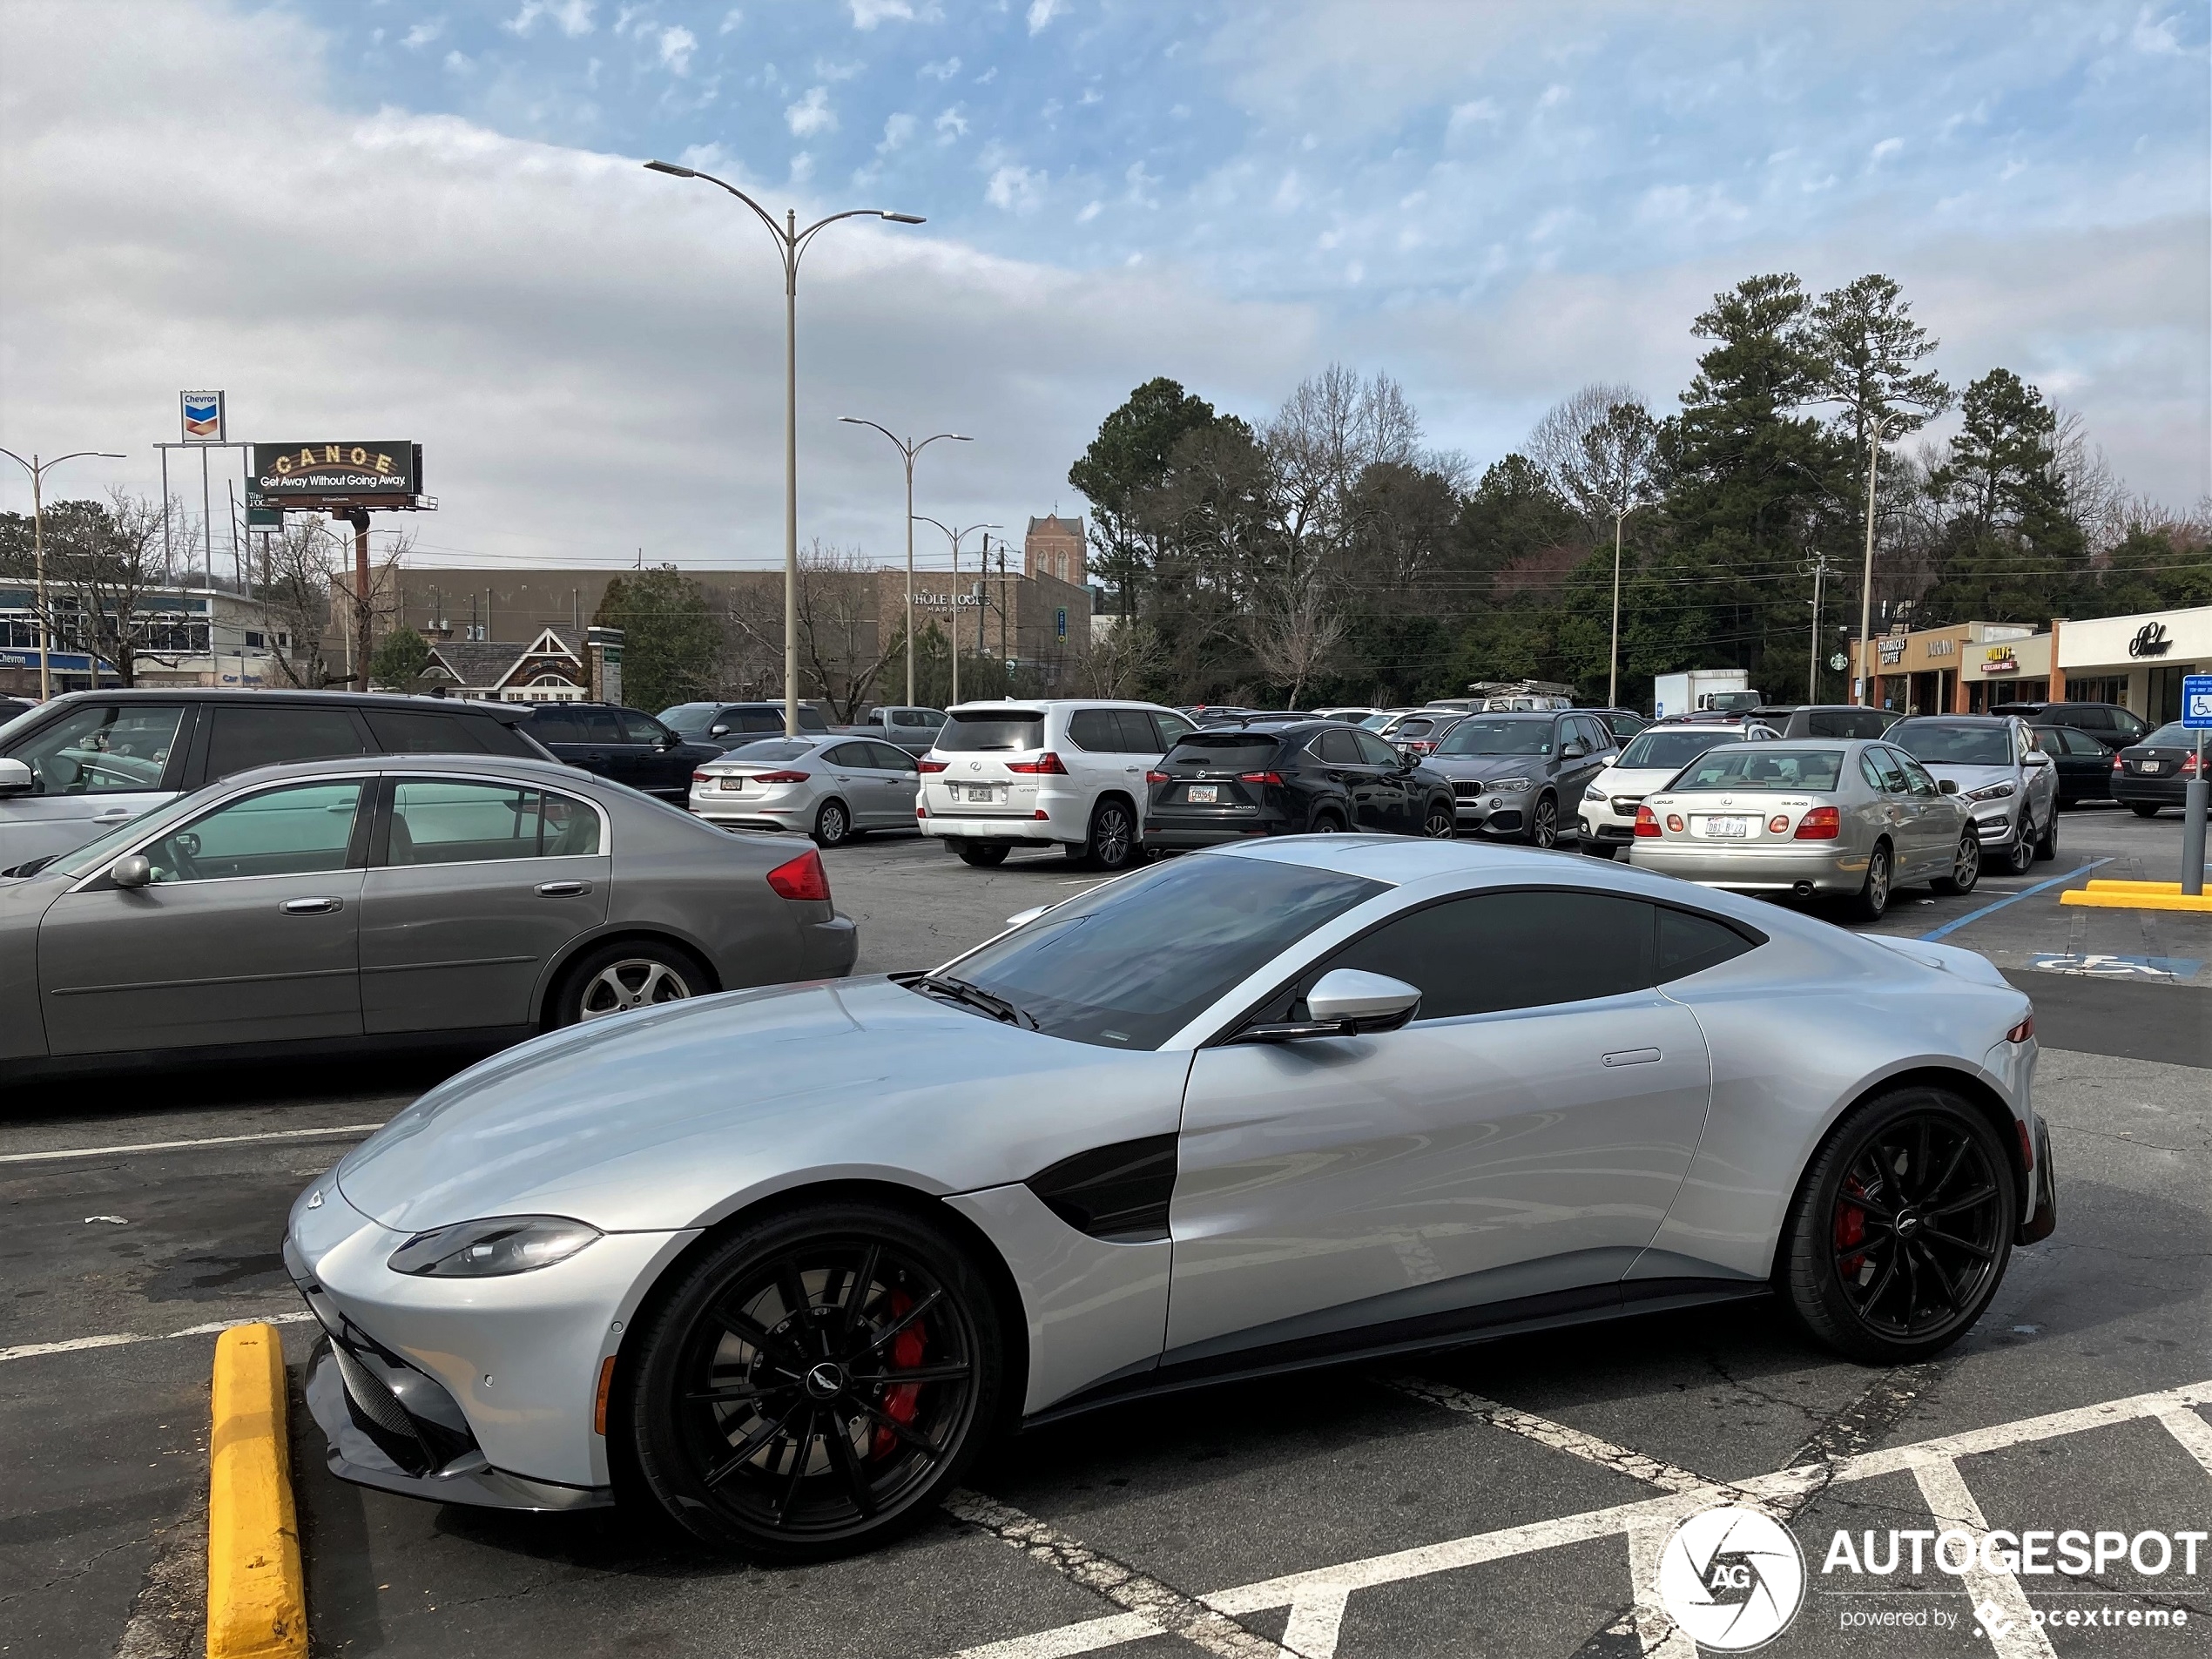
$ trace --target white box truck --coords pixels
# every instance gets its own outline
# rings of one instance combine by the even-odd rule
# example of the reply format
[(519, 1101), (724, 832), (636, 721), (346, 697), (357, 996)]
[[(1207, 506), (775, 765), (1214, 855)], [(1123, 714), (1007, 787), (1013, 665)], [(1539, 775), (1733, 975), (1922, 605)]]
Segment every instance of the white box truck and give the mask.
[[(1739, 668), (1694, 671), (1656, 677), (1654, 686), (1654, 718), (1701, 711), (1714, 706), (1714, 698), (1733, 693), (1740, 697), (1749, 692), (1748, 671)], [(1757, 705), (1755, 696), (1747, 706)]]

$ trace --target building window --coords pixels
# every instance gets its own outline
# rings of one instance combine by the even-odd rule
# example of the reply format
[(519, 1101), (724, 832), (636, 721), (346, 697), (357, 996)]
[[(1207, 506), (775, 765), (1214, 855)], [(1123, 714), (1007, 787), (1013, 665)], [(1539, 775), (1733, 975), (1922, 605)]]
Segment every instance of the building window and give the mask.
[(2100, 702), (2123, 705), (2127, 703), (2128, 676), (2091, 678), (2069, 675), (2067, 678), (2067, 700), (2076, 702)]
[(253, 631), (246, 631), (244, 634), (244, 643), (247, 648), (258, 650), (266, 649), (266, 638), (263, 633)]

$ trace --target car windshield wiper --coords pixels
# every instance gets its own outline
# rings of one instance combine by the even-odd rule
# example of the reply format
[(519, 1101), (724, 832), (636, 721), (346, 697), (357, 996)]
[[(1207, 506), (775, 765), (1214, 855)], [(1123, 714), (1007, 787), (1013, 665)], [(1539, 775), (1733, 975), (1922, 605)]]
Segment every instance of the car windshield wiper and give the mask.
[(1041, 1028), (1034, 1017), (1008, 1000), (954, 976), (926, 973), (907, 982), (914, 987), (982, 1012), (1001, 1022), (1035, 1030)]

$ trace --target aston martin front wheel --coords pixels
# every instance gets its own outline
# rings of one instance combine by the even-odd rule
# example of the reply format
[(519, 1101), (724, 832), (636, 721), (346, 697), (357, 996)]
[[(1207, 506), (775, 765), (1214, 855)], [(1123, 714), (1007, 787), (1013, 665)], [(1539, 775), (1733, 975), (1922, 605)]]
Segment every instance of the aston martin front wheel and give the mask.
[(2020, 1204), (2010, 1157), (1990, 1121), (1969, 1103), (1944, 1089), (1910, 1087), (1869, 1103), (1845, 1117), (1817, 1153), (1792, 1203), (1782, 1243), (1777, 1276), (1798, 1319), (1816, 1338), (1854, 1359), (1885, 1366), (1918, 1361), (1941, 1351), (1973, 1325), (1995, 1293), (2007, 1263)]
[(1004, 1356), (1001, 1323), (991, 1290), (959, 1244), (924, 1220), (892, 1207), (846, 1202), (782, 1213), (743, 1229), (703, 1256), (659, 1303), (639, 1334), (635, 1385), (626, 1391), (628, 1425), (642, 1481), (673, 1519), (707, 1541), (775, 1561), (817, 1560), (872, 1547), (920, 1522), (971, 1463), (1000, 1418)]

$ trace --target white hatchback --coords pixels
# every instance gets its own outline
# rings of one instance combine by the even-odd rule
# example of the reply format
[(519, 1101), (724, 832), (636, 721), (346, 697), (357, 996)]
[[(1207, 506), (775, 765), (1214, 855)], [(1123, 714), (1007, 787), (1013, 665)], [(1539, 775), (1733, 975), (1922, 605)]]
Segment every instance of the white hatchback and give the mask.
[(1688, 764), (1712, 747), (1740, 741), (1766, 741), (1777, 735), (1767, 725), (1716, 724), (1709, 725), (1662, 725), (1651, 726), (1630, 739), (1614, 761), (1588, 783), (1579, 809), (1581, 829), (1579, 844), (1584, 852), (1610, 859), (1618, 849), (1632, 846), (1636, 811), (1647, 795), (1664, 789)]
[(1128, 868), (1140, 854), (1146, 775), (1195, 724), (1178, 713), (1155, 705), (1123, 701), (1040, 699), (962, 704), (953, 708), (921, 767), (921, 786), (916, 819), (924, 834), (940, 838), (970, 865), (995, 865), (1016, 846), (1061, 845), (1071, 859), (1088, 860), (1109, 872)]

